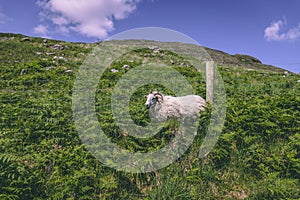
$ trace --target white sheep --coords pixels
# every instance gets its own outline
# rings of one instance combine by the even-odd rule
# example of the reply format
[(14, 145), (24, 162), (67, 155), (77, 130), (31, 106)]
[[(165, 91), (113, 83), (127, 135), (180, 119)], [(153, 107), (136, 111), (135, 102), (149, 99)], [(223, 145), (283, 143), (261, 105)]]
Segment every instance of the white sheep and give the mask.
[(206, 103), (204, 99), (201, 97), (197, 95), (190, 95), (177, 97), (169, 96), (165, 96), (157, 91), (153, 91), (153, 92), (145, 96), (147, 99), (145, 104), (148, 109), (152, 109), (153, 113), (158, 121), (164, 121), (170, 118), (183, 118), (183, 119), (187, 117), (198, 116), (199, 112), (205, 110)]

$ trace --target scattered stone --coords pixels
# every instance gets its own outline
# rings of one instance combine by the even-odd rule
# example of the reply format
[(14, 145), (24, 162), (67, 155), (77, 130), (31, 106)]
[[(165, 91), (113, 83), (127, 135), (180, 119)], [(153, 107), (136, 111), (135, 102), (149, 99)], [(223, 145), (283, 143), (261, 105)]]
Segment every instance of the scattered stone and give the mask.
[(286, 75), (289, 75), (289, 72), (288, 71), (284, 71), (285, 76)]
[(73, 70), (66, 70), (65, 73), (73, 73)]
[(44, 53), (40, 52), (36, 52), (37, 55), (42, 55)]
[(157, 46), (149, 46), (148, 48), (154, 52), (152, 53), (159, 53), (161, 50), (162, 49)]
[(23, 75), (26, 70), (23, 68), (20, 73), (20, 75)]
[(119, 72), (119, 70), (113, 69), (110, 70), (112, 71), (110, 72), (115, 73)]
[(4, 37), (0, 38), (1, 41), (5, 41), (14, 40), (14, 37)]
[(55, 45), (48, 47), (54, 50), (64, 50), (64, 47), (62, 45), (56, 44)]
[(298, 80), (297, 83), (300, 83), (300, 80)]
[(122, 69), (129, 69), (131, 67), (128, 65), (123, 65)]
[(147, 47), (151, 50), (157, 49), (159, 47), (155, 46), (149, 46)]
[(176, 63), (172, 60), (170, 60), (170, 63), (173, 65)]
[(64, 57), (60, 56), (54, 56), (53, 59), (66, 60)]
[(48, 41), (49, 40), (45, 39), (44, 38), (43, 43), (47, 43)]
[(56, 67), (52, 66), (50, 67), (46, 67), (45, 70), (47, 70), (47, 71), (56, 69)]
[(25, 38), (21, 38), (22, 43), (23, 42), (32, 40), (28, 37), (23, 37)]
[(74, 60), (75, 61), (77, 62), (82, 61), (82, 58), (75, 57)]
[(55, 55), (55, 53), (51, 52), (46, 52), (46, 55), (50, 56), (51, 55)]

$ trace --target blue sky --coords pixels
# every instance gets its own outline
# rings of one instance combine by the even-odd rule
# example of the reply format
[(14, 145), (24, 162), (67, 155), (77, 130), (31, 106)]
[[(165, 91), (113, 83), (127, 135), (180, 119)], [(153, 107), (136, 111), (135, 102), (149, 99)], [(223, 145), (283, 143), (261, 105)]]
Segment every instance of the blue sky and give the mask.
[(171, 29), (183, 33), (197, 41), (201, 45), (224, 51), (231, 54), (247, 54), (260, 59), (263, 63), (270, 64), (284, 68), (294, 72), (300, 72), (300, 0), (294, 0), (169, 0), (25, 0), (0, 0), (0, 32), (20, 33), (31, 36), (39, 36), (68, 41), (94, 42), (98, 39), (105, 39), (115, 34), (135, 28), (150, 27), (159, 27)]

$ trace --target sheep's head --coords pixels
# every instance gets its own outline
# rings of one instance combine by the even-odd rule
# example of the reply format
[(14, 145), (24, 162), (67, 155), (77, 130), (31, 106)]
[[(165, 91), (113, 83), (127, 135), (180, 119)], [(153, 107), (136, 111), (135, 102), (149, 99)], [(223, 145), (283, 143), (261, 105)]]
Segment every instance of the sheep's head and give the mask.
[(163, 95), (156, 91), (152, 91), (154, 92), (150, 93), (144, 97), (147, 99), (145, 104), (147, 108), (148, 109), (153, 106), (155, 106), (157, 102), (162, 102), (163, 100)]

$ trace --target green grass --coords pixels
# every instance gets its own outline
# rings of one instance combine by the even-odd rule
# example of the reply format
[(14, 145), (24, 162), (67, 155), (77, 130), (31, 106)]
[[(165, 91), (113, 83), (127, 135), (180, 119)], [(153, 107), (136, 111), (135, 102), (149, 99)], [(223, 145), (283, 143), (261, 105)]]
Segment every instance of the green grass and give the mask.
[[(198, 152), (209, 122), (210, 108), (200, 118), (199, 134), (192, 145), (184, 155), (175, 162), (167, 167), (154, 172), (142, 174), (133, 174), (122, 172), (106, 167), (91, 155), (80, 141), (72, 117), (72, 89), (79, 68), (85, 57), (97, 44), (68, 43), (48, 40), (46, 44), (43, 39), (33, 38), (29, 41), (21, 41), (23, 35), (1, 34), (0, 77), (0, 199), (196, 199), (295, 199), (300, 198), (299, 182), (300, 178), (299, 152), (300, 146), (300, 92), (299, 75), (291, 74), (285, 78), (280, 71), (248, 70), (242, 67), (226, 65), (217, 67), (224, 81), (227, 97), (227, 109), (225, 126), (217, 144), (209, 155), (203, 159), (198, 159)], [(125, 55), (113, 63), (103, 76), (98, 85), (95, 105), (100, 125), (109, 137), (120, 146), (134, 152), (146, 152), (160, 149), (175, 137), (178, 121), (168, 121), (160, 133), (148, 139), (137, 139), (121, 131), (114, 122), (110, 108), (110, 95), (119, 78), (128, 72), (121, 67), (126, 63), (133, 68), (139, 66), (144, 60), (166, 64), (171, 60), (175, 61), (173, 68), (185, 76), (198, 94), (205, 96), (205, 83), (193, 67), (180, 66), (182, 62), (189, 64), (181, 55), (166, 51), (153, 55), (151, 49), (141, 49)], [(168, 94), (172, 94), (167, 88), (153, 84), (148, 84), (136, 90), (131, 98), (130, 112), (134, 121), (143, 126), (149, 123), (148, 111), (144, 107), (144, 95), (154, 88)], [(51, 50), (50, 45), (59, 44), (64, 46), (64, 50)], [(110, 72), (111, 68), (121, 70), (116, 75)], [(66, 59), (59, 60), (53, 56), (60, 56)], [(43, 52), (39, 56), (36, 52)], [(71, 74), (65, 71), (72, 70)]]

